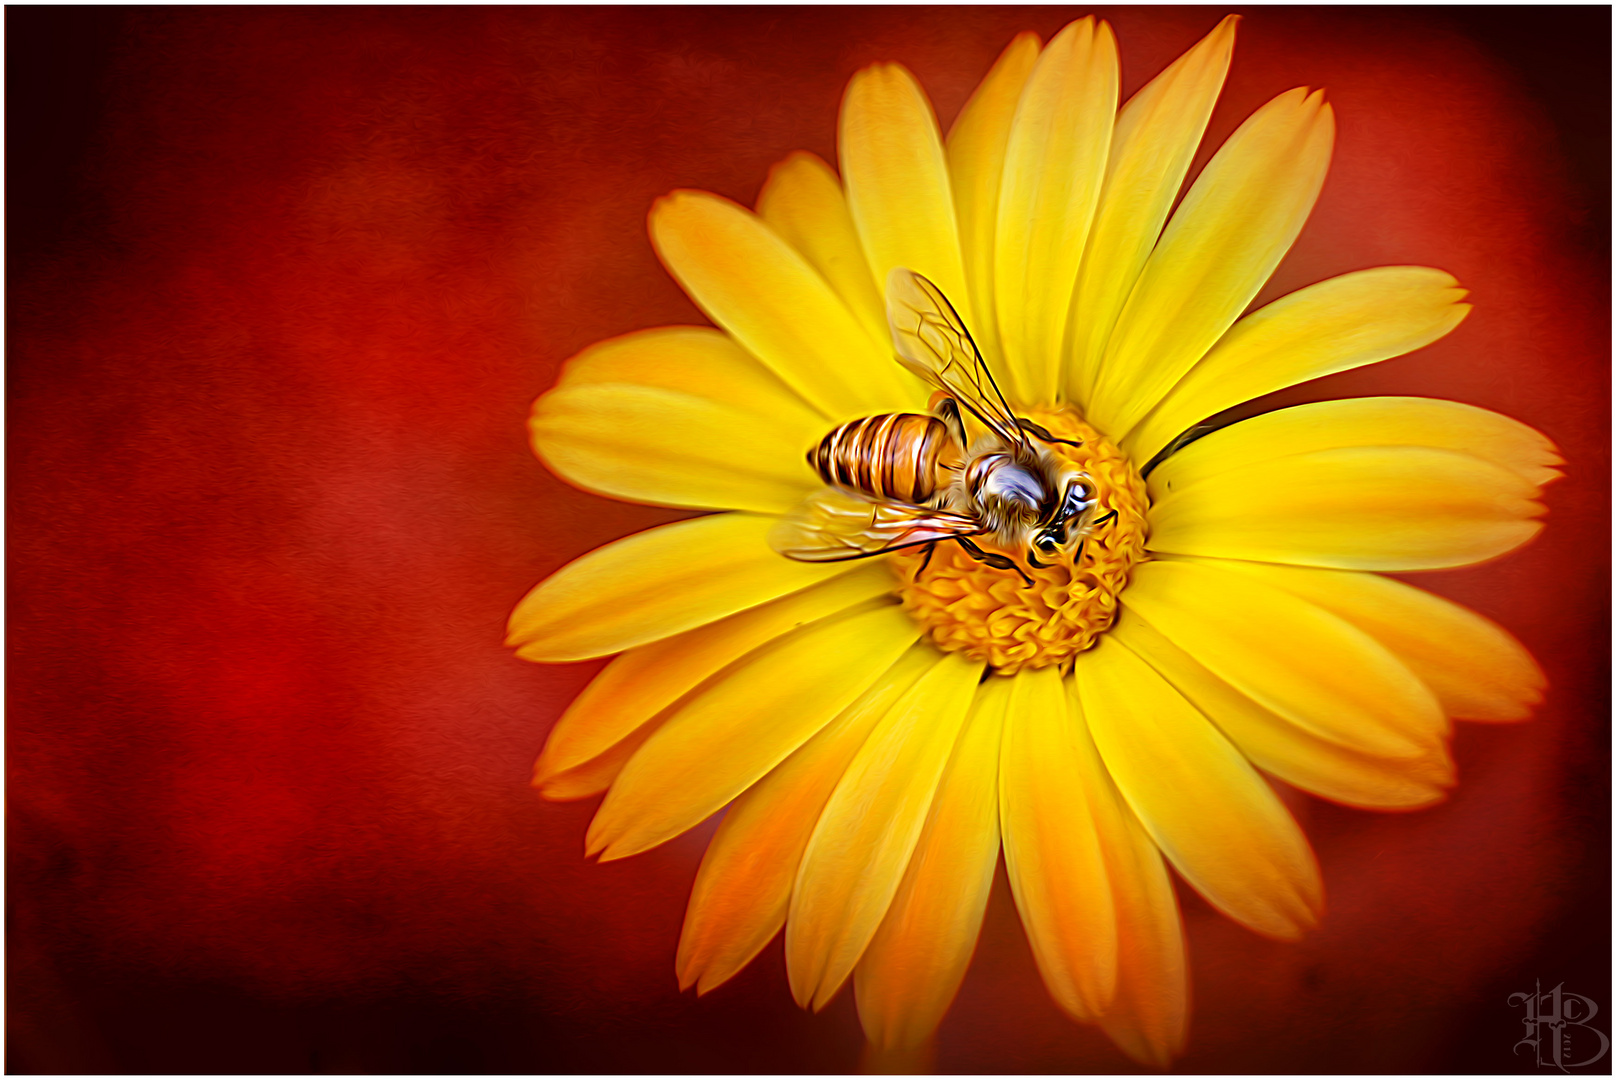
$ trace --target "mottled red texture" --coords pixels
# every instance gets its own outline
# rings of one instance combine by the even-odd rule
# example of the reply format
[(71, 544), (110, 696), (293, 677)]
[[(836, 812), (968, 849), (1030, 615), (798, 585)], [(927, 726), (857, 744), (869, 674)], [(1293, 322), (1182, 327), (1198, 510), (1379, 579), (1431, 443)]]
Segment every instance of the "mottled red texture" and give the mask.
[[(799, 147), (833, 159), (836, 109), (848, 75), (878, 58), (906, 62), (928, 88), (945, 125), (1016, 29), (1051, 33), (1080, 11), (993, 9), (178, 9), (75, 15), (105, 61), (76, 92), (90, 139), (56, 191), (14, 185), (9, 354), (9, 1066), (22, 1071), (840, 1071), (856, 1068), (861, 1041), (849, 993), (816, 1018), (791, 1005), (779, 947), (707, 999), (677, 994), (672, 959), (686, 896), (708, 829), (619, 864), (586, 864), (581, 839), (594, 804), (544, 804), (526, 786), (545, 732), (598, 665), (534, 667), (500, 647), (505, 614), (532, 583), (597, 544), (679, 515), (588, 497), (547, 474), (525, 448), (524, 414), (566, 357), (601, 337), (701, 317), (655, 261), (642, 224), (653, 197), (684, 185), (751, 202), (770, 164)], [(1417, 579), (1507, 624), (1545, 665), (1553, 690), (1531, 724), (1459, 729), (1461, 787), (1446, 806), (1405, 816), (1355, 812), (1297, 796), (1330, 890), (1324, 927), (1299, 946), (1258, 940), (1183, 891), (1197, 1001), (1186, 1071), (1530, 1071), (1508, 993), (1559, 981), (1608, 1007), (1608, 278), (1603, 183), (1571, 168), (1602, 156), (1562, 139), (1593, 108), (1537, 93), (1563, 76), (1548, 53), (1527, 73), (1495, 44), (1554, 40), (1465, 12), (1251, 9), (1210, 145), (1268, 97), (1299, 83), (1327, 87), (1340, 121), (1336, 163), (1314, 216), (1262, 300), (1342, 271), (1402, 261), (1446, 267), (1474, 291), (1475, 312), (1456, 334), (1414, 356), (1284, 393), (1283, 401), (1383, 392), (1439, 395), (1506, 411), (1549, 433), (1570, 459), (1542, 539), (1498, 564)], [(971, 974), (940, 1035), (939, 1068), (956, 1071), (1129, 1070), (1102, 1034), (1064, 1020), (1042, 990), (1001, 880)], [(1129, 92), (1214, 25), (1223, 9), (1113, 9)], [(1557, 14), (1549, 32), (1608, 40), (1608, 11)], [(38, 19), (8, 22), (12, 52), (40, 42)], [(10, 108), (53, 108), (12, 91)]]

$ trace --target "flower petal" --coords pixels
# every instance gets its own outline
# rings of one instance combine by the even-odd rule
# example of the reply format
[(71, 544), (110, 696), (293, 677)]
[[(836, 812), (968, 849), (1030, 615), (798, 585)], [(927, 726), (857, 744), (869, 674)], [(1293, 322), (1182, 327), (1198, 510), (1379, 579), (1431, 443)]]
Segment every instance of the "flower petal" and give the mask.
[(1467, 294), (1450, 274), (1426, 266), (1388, 266), (1342, 275), (1294, 292), (1241, 319), (1173, 388), (1123, 443), (1134, 460), (1149, 461), (1176, 436), (1200, 421), (1234, 405), (1295, 384), (1412, 352), (1448, 334), (1467, 316), (1471, 306), (1461, 302)]
[(1006, 697), (979, 690), (939, 786), (926, 824), (888, 911), (855, 970), (857, 1008), (867, 1039), (880, 1047), (918, 1046), (932, 1035), (956, 995), (974, 951), (999, 856), (998, 771)]
[(1115, 994), (1118, 955), (1117, 917), (1106, 864), (1097, 835), (1096, 813), (1082, 784), (1073, 781), (1083, 769), (1073, 732), (1080, 719), (1071, 715), (1069, 695), (1056, 668), (1048, 667), (1012, 675), (1002, 751), (999, 791), (1003, 845), (1010, 884), (1041, 975), (1056, 1003), (1079, 1020), (1093, 1020), (1107, 1010)]
[(1265, 413), (1211, 432), (1159, 463), (1148, 478), (1153, 501), (1230, 470), (1258, 465), (1280, 457), (1346, 447), (1417, 446), (1469, 454), (1515, 473), (1528, 484), (1542, 485), (1558, 477), (1561, 458), (1551, 441), (1527, 425), (1495, 412), (1447, 400), (1413, 397), (1368, 397), (1311, 403)]
[(1108, 851), (1107, 860), (1118, 911), (1118, 985), (1112, 1006), (1099, 1021), (1101, 1028), (1130, 1058), (1163, 1070), (1185, 1047), (1189, 1014), (1189, 991), (1184, 929), (1170, 878), (1158, 848), (1131, 811), (1127, 811), (1125, 844)]
[(709, 845), (692, 890), (675, 963), (682, 991), (695, 983), (699, 995), (708, 992), (742, 970), (785, 924), (792, 886), (813, 829), (835, 787), (872, 730), (920, 675), (937, 664), (937, 652), (925, 643), (913, 647), (833, 721), (734, 802)]
[(619, 775), (589, 827), (586, 848), (607, 861), (641, 852), (693, 827), (744, 791), (838, 715), (884, 673), (919, 635), (915, 624), (893, 603), (881, 603), (815, 622), (763, 647), (682, 705), (650, 738)]
[(1423, 755), (1432, 740), (1447, 731), (1447, 723), (1432, 693), (1400, 662), (1371, 637), (1344, 620), (1285, 591), (1210, 561), (1155, 561), (1138, 566), (1121, 598), (1124, 606), (1225, 681), (1269, 709), (1315, 735), (1341, 745), (1382, 756), (1413, 757)]
[(522, 658), (538, 662), (564, 662), (604, 656), (677, 634), (794, 592), (854, 569), (850, 563), (807, 564), (782, 558), (769, 547), (765, 537), (777, 518), (736, 513), (705, 516), (646, 530), (587, 553), (555, 572), (520, 600), (510, 618), (506, 643)]
[(1088, 420), (1115, 440), (1121, 439), (1225, 332), (1254, 297), (1297, 236), (1323, 184), (1334, 136), (1333, 112), (1319, 92), (1310, 95), (1302, 87), (1281, 95), (1260, 109), (1233, 134), (1194, 182), (1149, 258), (1112, 332), (1089, 405)]
[(803, 410), (794, 415), (722, 405), (707, 398), (638, 385), (596, 384), (571, 389), (559, 388), (538, 399), (528, 425), (535, 451), (550, 469), (580, 488), (615, 498), (668, 506), (780, 513), (791, 508), (819, 483), (804, 455), (828, 429), (826, 422)]
[(573, 801), (592, 797), (609, 788), (623, 768), (666, 717), (658, 716), (636, 728), (601, 754), (572, 767), (545, 777), (542, 781), (535, 779), (535, 785), (544, 799), (557, 802)]
[(946, 653), (889, 711), (854, 758), (821, 815), (804, 854), (792, 894), (786, 932), (786, 958), (792, 993), (800, 1005), (823, 1008), (846, 981), (887, 911), (923, 829), (940, 780), (966, 716), (982, 667), (959, 653)]
[(1222, 472), (1181, 489), (1175, 487), (1150, 509), (1150, 551), (1364, 570), (1417, 570), (1468, 565), (1507, 553), (1530, 540), (1542, 529), (1536, 486), (1514, 473), (1469, 454), (1419, 447), (1343, 447), (1293, 455)]
[(556, 472), (578, 486), (612, 496), (672, 505), (776, 511), (795, 502), (787, 488), (801, 492), (816, 482), (803, 460), (804, 452), (830, 428), (829, 421), (729, 337), (711, 328), (674, 326), (639, 331), (592, 345), (566, 363), (558, 387), (536, 400), (529, 427), (535, 452)]
[(1449, 716), (1479, 721), (1513, 721), (1529, 718), (1533, 706), (1541, 702), (1546, 679), (1531, 655), (1505, 630), (1474, 612), (1416, 587), (1374, 574), (1256, 563), (1227, 562), (1220, 564), (1287, 590), (1347, 620), (1379, 641), (1430, 687)]
[(676, 636), (633, 648), (609, 663), (571, 704), (552, 730), (535, 767), (535, 781), (548, 796), (547, 781), (604, 754), (714, 674), (759, 647), (802, 626), (842, 611), (892, 591), (892, 574), (884, 566), (868, 565), (833, 579)]
[(970, 310), (946, 159), (931, 104), (911, 73), (898, 64), (875, 64), (856, 73), (846, 89), (840, 116), (838, 152), (850, 209), (875, 281), (883, 288), (892, 269), (903, 266), (930, 279), (962, 310)]
[(1116, 995), (1099, 1024), (1126, 1053), (1143, 1063), (1163, 1068), (1183, 1049), (1188, 1019), (1188, 982), (1183, 929), (1173, 889), (1159, 850), (1112, 780), (1094, 743), (1082, 710), (1075, 679), (1067, 682), (1075, 723), (1073, 742), (1082, 768), (1073, 779), (1083, 785), (1091, 808), (1114, 899), (1117, 920), (1118, 964)]
[(702, 397), (731, 406), (787, 417), (802, 411), (825, 418), (759, 360), (718, 329), (702, 326), (667, 326), (631, 332), (593, 344), (564, 363), (557, 386), (569, 389), (598, 384), (634, 384)]
[(664, 264), (703, 311), (826, 416), (838, 420), (889, 410), (913, 399), (912, 383), (906, 383), (885, 339), (875, 339), (814, 267), (758, 217), (740, 206), (704, 191), (677, 191), (657, 201), (649, 215), (653, 243)]
[(1306, 838), (1267, 784), (1205, 717), (1145, 662), (1109, 635), (1078, 659), (1074, 673), (1089, 729), (1111, 776), (1153, 839), (1191, 885), (1219, 910), (1257, 932), (1292, 941), (1316, 924), (1323, 900), (1318, 868)]
[(824, 160), (811, 153), (797, 150), (772, 168), (757, 201), (757, 214), (821, 273), (875, 340), (884, 342), (888, 336), (884, 305), (880, 291), (867, 263), (839, 178)]
[(1062, 346), (1072, 293), (1106, 168), (1119, 91), (1117, 45), (1109, 25), (1090, 17), (1068, 24), (1045, 47), (1023, 89), (1006, 149), (995, 242), (995, 294), (1010, 397), (1024, 403), (1054, 403), (1061, 390)]
[(1455, 781), (1453, 763), (1443, 738), (1433, 734), (1418, 756), (1393, 758), (1368, 754), (1321, 737), (1259, 705), (1202, 666), (1140, 618), (1124, 617), (1114, 624), (1110, 633), (1153, 667), (1204, 714), (1259, 768), (1301, 789), (1346, 805), (1385, 810), (1418, 808), (1440, 802)]
[(1067, 399), (1087, 402), (1111, 331), (1157, 239), (1194, 156), (1227, 73), (1239, 15), (1226, 16), (1214, 30), (1138, 92), (1123, 107), (1116, 120), (1105, 180), (1072, 302)]
[(1018, 34), (1009, 44), (958, 115), (947, 136), (945, 147), (971, 303), (968, 310), (969, 328), (992, 370), (1002, 370), (1002, 352), (994, 295), (994, 245), (1006, 145), (1023, 86), (1040, 52), (1039, 35), (1029, 31)]

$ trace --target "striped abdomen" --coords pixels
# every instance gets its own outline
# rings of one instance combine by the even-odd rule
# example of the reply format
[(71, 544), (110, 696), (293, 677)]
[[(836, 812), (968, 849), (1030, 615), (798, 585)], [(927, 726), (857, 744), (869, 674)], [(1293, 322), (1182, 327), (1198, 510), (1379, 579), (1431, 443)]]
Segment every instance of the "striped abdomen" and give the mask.
[(949, 483), (949, 471), (959, 469), (961, 456), (944, 421), (932, 416), (899, 413), (870, 416), (840, 425), (826, 436), (808, 455), (808, 460), (825, 482), (881, 499), (921, 505)]

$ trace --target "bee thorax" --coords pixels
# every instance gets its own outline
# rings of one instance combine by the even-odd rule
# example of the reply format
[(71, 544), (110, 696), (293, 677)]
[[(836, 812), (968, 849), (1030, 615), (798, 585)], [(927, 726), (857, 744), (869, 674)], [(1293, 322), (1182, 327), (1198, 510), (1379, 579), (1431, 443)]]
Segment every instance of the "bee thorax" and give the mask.
[(1035, 518), (1046, 497), (1044, 486), (1038, 476), (1026, 469), (1015, 464), (1005, 463), (987, 472), (975, 494), (981, 503), (996, 503), (1021, 512), (1030, 518)]
[(971, 512), (977, 516), (999, 544), (1014, 549), (1022, 544), (1026, 534), (1038, 519), (1042, 505), (1046, 500), (1045, 485), (1037, 473), (1013, 460), (1007, 453), (986, 453), (971, 457), (961, 481), (964, 496)]

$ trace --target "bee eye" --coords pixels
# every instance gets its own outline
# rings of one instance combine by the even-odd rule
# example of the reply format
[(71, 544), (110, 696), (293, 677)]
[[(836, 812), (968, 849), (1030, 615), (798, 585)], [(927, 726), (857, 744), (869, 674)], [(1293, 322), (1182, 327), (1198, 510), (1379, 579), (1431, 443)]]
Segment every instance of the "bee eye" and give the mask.
[(1091, 505), (1092, 493), (1088, 486), (1080, 482), (1075, 482), (1069, 487), (1062, 513), (1065, 518), (1072, 518), (1081, 514)]
[(1041, 554), (1048, 555), (1053, 555), (1057, 549), (1057, 544), (1054, 538), (1046, 534), (1040, 537), (1036, 540), (1035, 545)]

